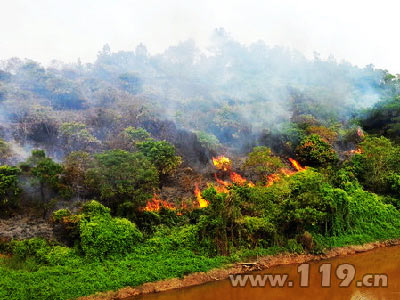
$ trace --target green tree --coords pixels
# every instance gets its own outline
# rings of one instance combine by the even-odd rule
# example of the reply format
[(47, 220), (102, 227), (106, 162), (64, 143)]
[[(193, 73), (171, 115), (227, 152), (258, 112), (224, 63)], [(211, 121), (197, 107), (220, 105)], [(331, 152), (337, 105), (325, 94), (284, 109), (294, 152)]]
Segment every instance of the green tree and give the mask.
[(6, 164), (12, 156), (12, 151), (9, 143), (6, 142), (2, 139), (0, 139), (0, 164)]
[(64, 165), (64, 178), (66, 183), (71, 186), (74, 192), (79, 196), (85, 193), (85, 187), (86, 175), (87, 171), (91, 166), (93, 161), (92, 157), (89, 153), (81, 151), (74, 151), (69, 154), (64, 160), (63, 167)]
[(77, 122), (66, 122), (68, 123), (63, 123), (60, 127), (61, 138), (65, 141), (63, 146), (68, 150), (66, 151), (71, 151), (79, 149), (88, 149), (88, 147), (99, 144), (99, 142), (90, 132), (87, 128), (85, 124)]
[(320, 136), (316, 134), (311, 134), (303, 139), (300, 143), (296, 150), (296, 154), (301, 163), (305, 165), (318, 167), (321, 166), (336, 162), (338, 160), (338, 156), (332, 146)]
[(367, 137), (364, 141), (359, 144), (359, 146), (361, 153), (354, 155), (351, 160), (351, 164), (357, 177), (364, 187), (371, 191), (388, 193), (390, 190), (391, 181), (396, 177), (392, 174), (400, 174), (400, 147), (394, 146), (390, 140), (384, 137)]
[(279, 157), (273, 156), (270, 148), (262, 146), (254, 147), (252, 152), (248, 153), (248, 157), (244, 163), (242, 168), (248, 175), (255, 174), (257, 179), (255, 180), (265, 182), (269, 174), (276, 173), (280, 169), (284, 167), (284, 165)]
[(143, 237), (142, 233), (137, 229), (135, 224), (124, 218), (112, 218), (110, 214), (110, 210), (99, 203), (95, 201), (89, 201), (83, 208), (83, 216), (80, 221), (79, 226), (81, 247), (87, 257), (93, 259), (100, 260), (110, 255), (129, 253), (133, 248)]
[(141, 128), (137, 128), (130, 126), (122, 131), (119, 135), (115, 137), (111, 137), (108, 143), (112, 149), (120, 149), (133, 152), (133, 151), (137, 150), (137, 144), (145, 141), (152, 140), (150, 134), (145, 129)]
[[(33, 175), (33, 183), (39, 187), (40, 194), (41, 200), (41, 205), (44, 209), (44, 215), (48, 214), (47, 213), (49, 201), (48, 197), (52, 191), (59, 193), (62, 197), (70, 197), (70, 192), (69, 187), (64, 184), (62, 180), (63, 170), (64, 172), (63, 166), (55, 162), (50, 158), (46, 156), (45, 152), (42, 150), (33, 150), (30, 158), (28, 158), (27, 163), (31, 175)], [(25, 168), (25, 165), (20, 166)]]
[(153, 191), (158, 185), (158, 174), (156, 169), (148, 159), (141, 153), (132, 153), (121, 150), (111, 150), (100, 154), (96, 154), (94, 158), (93, 165), (87, 170), (86, 183), (91, 188), (92, 193), (113, 209), (117, 209), (119, 205), (128, 202), (132, 203), (134, 208), (137, 208), (144, 205), (146, 200), (150, 198)]
[(0, 207), (3, 209), (16, 206), (21, 190), (19, 186), (19, 179), (20, 169), (16, 167), (13, 167), (5, 165), (0, 167)]
[(168, 175), (174, 172), (178, 166), (182, 163), (181, 157), (176, 155), (176, 151), (174, 146), (169, 143), (165, 141), (158, 141), (151, 140), (138, 143), (138, 147), (141, 152), (152, 162), (157, 169), (161, 177)]

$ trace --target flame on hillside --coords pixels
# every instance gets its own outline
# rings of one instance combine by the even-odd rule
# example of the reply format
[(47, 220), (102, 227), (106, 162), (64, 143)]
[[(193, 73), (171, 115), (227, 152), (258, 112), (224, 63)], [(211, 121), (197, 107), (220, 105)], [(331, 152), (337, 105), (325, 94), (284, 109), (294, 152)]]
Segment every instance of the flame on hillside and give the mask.
[(297, 161), (291, 158), (289, 158), (289, 160), (296, 171), (291, 170), (287, 168), (281, 168), (278, 173), (271, 174), (267, 176), (267, 180), (266, 187), (269, 187), (280, 180), (282, 175), (286, 176), (287, 177), (291, 176), (299, 172), (306, 170), (306, 168), (301, 166)]
[(231, 174), (230, 172), (230, 177), (233, 183), (240, 185), (245, 185), (243, 184), (247, 183), (247, 180), (240, 175), (240, 174), (233, 172)]
[(353, 154), (362, 154), (362, 149), (360, 148), (358, 149), (350, 150), (350, 153)]
[(271, 174), (267, 176), (267, 182), (266, 186), (269, 187), (274, 183), (280, 180), (280, 178), (279, 174)]
[(175, 209), (174, 205), (164, 200), (158, 198), (160, 197), (155, 193), (154, 193), (152, 199), (148, 201), (146, 205), (143, 210), (146, 211), (159, 211), (162, 207), (173, 210)]
[(215, 167), (219, 170), (225, 171), (229, 171), (231, 169), (232, 165), (232, 163), (230, 159), (224, 156), (219, 156), (215, 158), (212, 158), (213, 163)]
[[(217, 170), (221, 170), (225, 172), (229, 172), (230, 180), (231, 178), (232, 183), (219, 179), (216, 173), (215, 174), (215, 179), (217, 183), (226, 187), (233, 184), (242, 185), (248, 184), (251, 188), (252, 187), (256, 186), (251, 182), (249, 182), (243, 177), (239, 174), (231, 171), (232, 167), (232, 162), (230, 158), (223, 156), (219, 156), (217, 157), (212, 159), (213, 163)], [(226, 191), (226, 189), (223, 190)]]
[(295, 160), (291, 158), (289, 158), (289, 160), (294, 168), (299, 172), (306, 170), (306, 168), (304, 168)]
[(197, 183), (195, 184), (195, 188), (194, 192), (196, 196), (196, 198), (198, 202), (199, 207), (202, 208), (207, 207), (209, 205), (208, 201), (204, 199), (201, 195), (201, 192), (199, 188)]

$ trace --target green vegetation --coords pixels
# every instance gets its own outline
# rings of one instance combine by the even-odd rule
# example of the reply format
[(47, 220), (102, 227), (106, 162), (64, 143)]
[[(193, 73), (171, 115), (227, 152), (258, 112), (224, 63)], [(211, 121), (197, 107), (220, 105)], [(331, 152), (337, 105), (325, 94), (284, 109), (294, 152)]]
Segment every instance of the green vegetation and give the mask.
[(89, 167), (86, 174), (86, 182), (93, 191), (93, 194), (99, 199), (113, 209), (117, 209), (119, 205), (129, 201), (135, 208), (142, 207), (146, 200), (150, 198), (153, 190), (158, 184), (158, 174), (156, 169), (144, 155), (140, 153), (132, 153), (121, 150), (111, 150), (94, 156), (93, 166)]
[(0, 205), (1, 209), (4, 210), (9, 207), (17, 206), (18, 197), (21, 191), (19, 184), (18, 176), (20, 173), (20, 169), (15, 167), (11, 167), (6, 165), (7, 166), (0, 166), (0, 200), (1, 198)]

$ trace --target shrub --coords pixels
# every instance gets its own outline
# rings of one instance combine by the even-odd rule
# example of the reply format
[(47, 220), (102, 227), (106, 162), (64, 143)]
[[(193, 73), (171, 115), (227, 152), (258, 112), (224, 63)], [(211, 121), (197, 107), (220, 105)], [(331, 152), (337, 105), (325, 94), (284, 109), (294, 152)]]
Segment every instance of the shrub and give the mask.
[(293, 253), (297, 253), (299, 254), (304, 252), (302, 245), (297, 242), (296, 239), (289, 239), (287, 243), (287, 247), (289, 251), (289, 252)]
[(33, 238), (25, 240), (17, 241), (12, 241), (11, 244), (12, 254), (21, 260), (26, 260), (29, 256), (34, 258), (39, 262), (45, 262), (46, 260), (45, 256), (50, 251), (50, 247), (46, 241), (42, 239), (38, 238)]
[(62, 220), (64, 217), (69, 216), (71, 215), (71, 211), (68, 209), (60, 209), (54, 212), (53, 213), (53, 221), (57, 222)]
[(82, 208), (82, 213), (86, 216), (90, 217), (97, 216), (109, 216), (110, 214), (110, 208), (103, 206), (102, 204), (95, 200), (91, 200), (91, 201), (85, 203)]
[(318, 135), (316, 134), (311, 134), (303, 139), (300, 144), (296, 149), (296, 154), (301, 163), (309, 166), (313, 166), (317, 167), (336, 162), (338, 160), (338, 156), (330, 144)]
[(81, 246), (86, 257), (97, 260), (102, 259), (110, 255), (121, 254), (125, 254), (131, 251), (136, 244), (141, 240), (143, 236), (141, 232), (136, 228), (135, 224), (124, 218), (114, 218), (105, 215), (103, 216), (94, 216), (87, 220), (83, 219), (80, 223), (80, 230)]
[(70, 263), (73, 258), (78, 258), (75, 252), (72, 248), (59, 246), (54, 246), (56, 247), (51, 248), (47, 254), (45, 256), (46, 262), (51, 265), (64, 265)]

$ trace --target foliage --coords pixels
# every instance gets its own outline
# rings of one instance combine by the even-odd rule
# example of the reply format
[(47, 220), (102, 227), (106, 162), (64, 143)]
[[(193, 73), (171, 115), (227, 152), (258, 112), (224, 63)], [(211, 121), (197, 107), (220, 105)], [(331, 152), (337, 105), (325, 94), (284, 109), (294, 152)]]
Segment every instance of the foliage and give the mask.
[(89, 168), (93, 162), (93, 160), (90, 154), (86, 152), (80, 151), (76, 151), (70, 153), (64, 160), (63, 167), (64, 165), (64, 180), (72, 189), (78, 195), (87, 193), (85, 186), (86, 178), (86, 174)]
[(18, 168), (5, 165), (6, 166), (0, 166), (0, 206), (3, 210), (7, 207), (15, 207), (17, 204), (21, 190), (19, 186), (19, 179), (18, 177), (20, 173), (20, 169)]
[(111, 150), (94, 156), (93, 166), (88, 169), (86, 182), (91, 188), (93, 194), (95, 195), (110, 207), (116, 209), (121, 203), (130, 202), (137, 208), (144, 205), (145, 201), (150, 198), (153, 191), (158, 185), (158, 174), (156, 169), (148, 159), (140, 153), (131, 153), (121, 150)]
[(259, 146), (254, 148), (248, 155), (248, 157), (244, 163), (242, 168), (249, 174), (254, 174), (258, 176), (257, 179), (265, 183), (269, 174), (276, 173), (280, 169), (284, 167), (284, 165), (279, 157), (273, 156), (270, 148), (262, 146)]
[(141, 152), (152, 162), (157, 169), (161, 175), (167, 175), (173, 173), (176, 169), (182, 162), (182, 158), (176, 155), (176, 151), (173, 145), (165, 141), (143, 141), (145, 142), (138, 143), (138, 147)]
[(60, 129), (60, 137), (65, 140), (64, 142), (65, 147), (70, 151), (80, 149), (87, 149), (91, 145), (95, 145), (100, 142), (90, 133), (85, 124), (77, 122), (68, 122), (61, 124)]
[(68, 209), (60, 209), (58, 210), (53, 212), (53, 220), (55, 221), (59, 221), (63, 219), (63, 218), (71, 215), (71, 211)]
[(107, 256), (118, 254), (125, 254), (131, 252), (134, 246), (142, 239), (142, 235), (135, 225), (126, 219), (120, 218), (113, 218), (109, 215), (91, 216), (89, 221), (83, 219), (80, 223), (80, 230), (81, 246), (86, 257), (93, 259), (102, 259)]
[(338, 158), (337, 154), (329, 143), (323, 140), (319, 135), (315, 134), (311, 134), (303, 139), (300, 143), (296, 150), (296, 154), (301, 163), (309, 166), (313, 166), (317, 167), (336, 162)]
[(217, 137), (213, 134), (209, 134), (203, 131), (197, 131), (195, 132), (199, 141), (202, 145), (208, 149), (215, 151), (217, 151), (221, 146), (221, 145)]
[(351, 161), (351, 165), (358, 179), (363, 186), (369, 190), (384, 193), (388, 193), (391, 191), (395, 174), (400, 173), (400, 148), (393, 145), (391, 141), (384, 137), (376, 138), (378, 137), (369, 137), (359, 144), (359, 148), (361, 149), (361, 153), (354, 155)]
[(361, 123), (367, 132), (372, 134), (383, 135), (399, 143), (400, 125), (400, 96), (396, 94), (396, 96), (385, 99), (375, 104), (375, 106), (367, 111), (365, 115), (363, 115), (361, 119)]
[(6, 164), (10, 159), (13, 155), (13, 153), (10, 144), (6, 142), (2, 139), (0, 139), (0, 164)]
[(110, 212), (111, 212), (110, 208), (106, 207), (97, 201), (96, 200), (92, 200), (87, 202), (82, 206), (82, 212), (85, 216), (89, 217), (100, 216), (104, 216), (106, 217), (110, 216)]

